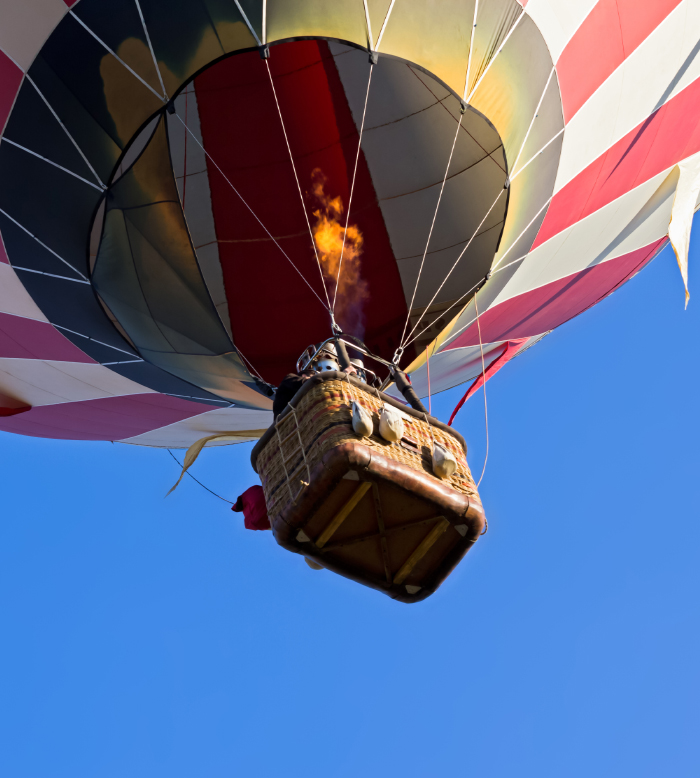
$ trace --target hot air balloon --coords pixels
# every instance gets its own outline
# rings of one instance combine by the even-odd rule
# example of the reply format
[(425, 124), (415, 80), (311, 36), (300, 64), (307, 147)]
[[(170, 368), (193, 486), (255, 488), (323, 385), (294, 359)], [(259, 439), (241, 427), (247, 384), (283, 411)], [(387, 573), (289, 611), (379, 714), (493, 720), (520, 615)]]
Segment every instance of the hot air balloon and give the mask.
[[(180, 448), (256, 440), (272, 427), (272, 392), (308, 344), (351, 335), (384, 364), (409, 373), (417, 395), (435, 393), (467, 382), (471, 391), (556, 327), (593, 306), (642, 269), (671, 238), (686, 286), (690, 224), (700, 190), (700, 0), (440, 0), (4, 0), (0, 5), (0, 429), (26, 435)], [(428, 423), (432, 443), (442, 451), (439, 468), (462, 451), (449, 430)], [(431, 540), (445, 560), (465, 535), (451, 527)], [(380, 382), (411, 425), (421, 412), (401, 405), (398, 383)], [(383, 565), (384, 529), (374, 551), (390, 582), (410, 560)], [(432, 523), (416, 537), (419, 547), (441, 525)], [(348, 379), (348, 402), (364, 389)], [(434, 590), (427, 586), (404, 597), (418, 599)]]

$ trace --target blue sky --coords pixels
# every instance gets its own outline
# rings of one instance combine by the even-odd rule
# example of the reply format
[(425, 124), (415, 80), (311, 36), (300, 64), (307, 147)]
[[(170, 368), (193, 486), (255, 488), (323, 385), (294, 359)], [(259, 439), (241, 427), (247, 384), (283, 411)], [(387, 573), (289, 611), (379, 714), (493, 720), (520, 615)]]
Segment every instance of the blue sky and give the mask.
[[(240, 517), (188, 479), (166, 500), (163, 496), (178, 476), (175, 463), (162, 451), (102, 443), (57, 442), (0, 434), (2, 481), (0, 536), (0, 774), (13, 778), (269, 777), (384, 778), (388, 775), (496, 778), (700, 775), (699, 551), (700, 545), (700, 285), (684, 313), (682, 284), (670, 249), (612, 297), (560, 329), (512, 363), (488, 385), (491, 451), (481, 491), (491, 528), (436, 595), (422, 604), (405, 606), (327, 572), (311, 572), (301, 559), (277, 547), (269, 533), (245, 532)], [(230, 499), (255, 481), (246, 445), (205, 451), (192, 472)], [(468, 438), (472, 469), (480, 473), (485, 446), (481, 392), (462, 411), (455, 426)], [(438, 397), (432, 407), (445, 419), (462, 393), (459, 388)], [(691, 252), (691, 295), (700, 246), (696, 239)]]

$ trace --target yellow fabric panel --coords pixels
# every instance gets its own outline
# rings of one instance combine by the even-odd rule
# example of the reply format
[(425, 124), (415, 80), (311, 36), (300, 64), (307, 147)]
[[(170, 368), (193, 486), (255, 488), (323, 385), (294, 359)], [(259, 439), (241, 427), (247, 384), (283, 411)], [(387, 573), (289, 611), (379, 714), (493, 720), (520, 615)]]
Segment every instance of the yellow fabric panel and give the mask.
[[(552, 68), (552, 64), (547, 49), (531, 19), (525, 15), (507, 42), (500, 54), (493, 59), (491, 66), (474, 94), (470, 104), (486, 116), (498, 131), (503, 143), (510, 168), (520, 149)], [(522, 67), (525, 61), (528, 67)]]
[(474, 7), (474, 0), (397, 0), (390, 16), (379, 48), (380, 52), (403, 58), (426, 69), (443, 81), (461, 97), (464, 91)]
[(336, 38), (367, 47), (367, 33), (363, 0), (267, 0), (267, 42), (297, 37), (309, 37)]

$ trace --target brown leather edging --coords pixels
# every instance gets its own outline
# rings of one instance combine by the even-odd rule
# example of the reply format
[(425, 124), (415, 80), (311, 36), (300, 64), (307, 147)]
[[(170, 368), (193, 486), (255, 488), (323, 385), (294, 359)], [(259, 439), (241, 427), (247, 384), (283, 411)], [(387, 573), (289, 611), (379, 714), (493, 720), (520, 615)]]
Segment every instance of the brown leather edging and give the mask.
[[(377, 397), (383, 402), (400, 410), (404, 413), (418, 420), (425, 421), (427, 417), (385, 393), (372, 389), (355, 377), (341, 372), (330, 371), (315, 375), (305, 381), (301, 388), (288, 404), (293, 407), (297, 407), (302, 398), (315, 387), (327, 381), (347, 381)], [(275, 434), (275, 425), (273, 424), (258, 441), (251, 452), (251, 463), (254, 470), (258, 472), (256, 466), (257, 457)], [(432, 416), (427, 416), (429, 423), (457, 440), (461, 446), (466, 458), (467, 448), (464, 438), (452, 428)], [(278, 417), (277, 421), (281, 421), (289, 412), (287, 407)]]

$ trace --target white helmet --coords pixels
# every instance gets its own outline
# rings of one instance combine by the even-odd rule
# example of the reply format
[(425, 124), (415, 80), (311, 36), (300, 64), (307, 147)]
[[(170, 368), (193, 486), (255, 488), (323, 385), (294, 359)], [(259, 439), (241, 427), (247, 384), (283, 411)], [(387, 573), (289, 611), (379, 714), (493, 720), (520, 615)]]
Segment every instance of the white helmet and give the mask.
[(334, 343), (327, 343), (323, 348), (319, 356), (313, 364), (313, 368), (318, 372), (339, 371), (340, 369), (337, 357), (336, 349)]

